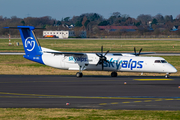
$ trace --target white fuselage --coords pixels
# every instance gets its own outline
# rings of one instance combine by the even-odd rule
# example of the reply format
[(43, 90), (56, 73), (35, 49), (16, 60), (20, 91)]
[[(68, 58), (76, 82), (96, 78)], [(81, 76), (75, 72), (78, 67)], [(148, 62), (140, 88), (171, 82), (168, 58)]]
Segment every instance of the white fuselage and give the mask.
[[(146, 72), (165, 73), (173, 73), (177, 72), (176, 68), (175, 68), (170, 64), (166, 62), (163, 62), (166, 60), (160, 57), (150, 57), (132, 56), (134, 55), (126, 56), (114, 55), (110, 53), (106, 55), (106, 57), (109, 62), (110, 63), (105, 62), (104, 65), (104, 71), (112, 71), (131, 72)], [(43, 53), (42, 58), (44, 64), (55, 68), (71, 70), (79, 70), (79, 66), (83, 66), (83, 70), (91, 70), (98, 71), (102, 70), (102, 69), (101, 65), (96, 65), (99, 60), (99, 57), (94, 53), (86, 53), (85, 55), (81, 56), (70, 56), (60, 55), (56, 55), (49, 53)], [(154, 62), (157, 61), (163, 61), (161, 62)]]

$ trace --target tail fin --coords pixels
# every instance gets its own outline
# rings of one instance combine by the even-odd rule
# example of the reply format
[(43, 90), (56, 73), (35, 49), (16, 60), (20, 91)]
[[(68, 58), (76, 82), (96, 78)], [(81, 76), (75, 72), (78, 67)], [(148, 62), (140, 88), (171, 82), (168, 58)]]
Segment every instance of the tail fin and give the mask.
[(41, 55), (43, 54), (42, 51), (41, 47), (33, 31), (36, 28), (32, 26), (18, 26), (16, 27), (4, 27), (7, 28), (12, 28), (19, 29), (22, 41), (24, 48), (24, 50), (26, 55), (24, 55), (25, 58), (30, 60), (38, 62), (44, 64), (42, 60), (42, 59)]
[(31, 56), (38, 55), (42, 55), (42, 50), (40, 45), (33, 31), (35, 28), (31, 26), (18, 26), (17, 28), (19, 29), (22, 41), (26, 55), (31, 55), (29, 56), (33, 55)]

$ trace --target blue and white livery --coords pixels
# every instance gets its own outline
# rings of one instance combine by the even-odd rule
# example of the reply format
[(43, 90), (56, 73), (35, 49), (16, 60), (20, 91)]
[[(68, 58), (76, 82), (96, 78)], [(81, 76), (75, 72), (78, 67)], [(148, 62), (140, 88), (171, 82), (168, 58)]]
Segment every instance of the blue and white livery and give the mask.
[[(35, 36), (33, 31), (35, 28), (31, 26), (18, 26), (13, 28), (19, 29), (21, 37), (25, 52), (24, 58), (36, 62), (49, 66), (60, 69), (73, 70), (79, 70), (76, 75), (77, 77), (81, 77), (83, 76), (82, 71), (85, 70), (102, 71), (100, 70), (108, 71), (112, 71), (111, 75), (112, 77), (116, 77), (117, 76), (117, 72), (145, 72), (162, 73), (166, 73), (165, 77), (169, 77), (170, 72), (171, 73), (176, 73), (177, 71), (175, 67), (174, 67), (163, 58), (161, 57), (143, 57), (139, 56), (142, 49), (139, 52), (139, 54), (136, 54), (136, 50), (135, 49), (135, 53), (109, 53), (109, 50), (105, 53), (103, 53), (103, 45), (101, 48), (101, 53), (79, 53), (65, 52), (61, 52), (42, 47), (40, 45), (36, 37)], [(8, 28), (12, 28), (10, 27), (5, 27)]]

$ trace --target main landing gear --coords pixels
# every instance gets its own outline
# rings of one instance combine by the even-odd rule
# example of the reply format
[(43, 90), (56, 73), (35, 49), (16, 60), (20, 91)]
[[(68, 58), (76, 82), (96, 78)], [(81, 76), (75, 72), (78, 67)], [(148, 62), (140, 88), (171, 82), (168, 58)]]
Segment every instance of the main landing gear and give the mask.
[(76, 77), (79, 78), (83, 76), (82, 70), (83, 70), (85, 66), (83, 67), (84, 66), (79, 66), (79, 72), (76, 73)]
[(111, 77), (117, 77), (117, 71), (116, 73), (115, 71), (111, 73)]
[[(76, 78), (77, 77), (79, 78), (83, 76), (83, 73), (81, 72), (77, 72), (76, 74)], [(111, 75), (111, 77), (117, 77), (117, 72), (112, 72)]]
[(83, 76), (83, 73), (81, 72), (77, 72), (76, 75), (78, 78)]

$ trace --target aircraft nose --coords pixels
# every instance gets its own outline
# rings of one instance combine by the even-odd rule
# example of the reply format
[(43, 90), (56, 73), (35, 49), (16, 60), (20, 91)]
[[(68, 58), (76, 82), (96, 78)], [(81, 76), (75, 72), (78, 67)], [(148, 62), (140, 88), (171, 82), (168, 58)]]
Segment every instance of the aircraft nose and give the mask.
[(177, 71), (176, 67), (175, 69), (174, 67), (173, 72), (176, 73)]
[(177, 69), (173, 66), (171, 64), (171, 68), (169, 69), (170, 73), (176, 73), (177, 71)]

